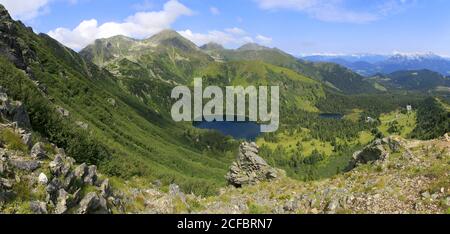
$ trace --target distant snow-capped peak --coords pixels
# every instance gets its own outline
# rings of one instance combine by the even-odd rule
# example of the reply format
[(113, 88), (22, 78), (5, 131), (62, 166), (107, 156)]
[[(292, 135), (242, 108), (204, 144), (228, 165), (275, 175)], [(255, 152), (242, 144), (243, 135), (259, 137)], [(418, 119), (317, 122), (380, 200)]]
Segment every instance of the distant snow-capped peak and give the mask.
[(394, 52), (392, 56), (391, 55), (391, 59), (413, 60), (435, 59), (443, 59), (443, 57), (438, 55), (431, 52), (421, 53), (408, 53), (398, 52)]

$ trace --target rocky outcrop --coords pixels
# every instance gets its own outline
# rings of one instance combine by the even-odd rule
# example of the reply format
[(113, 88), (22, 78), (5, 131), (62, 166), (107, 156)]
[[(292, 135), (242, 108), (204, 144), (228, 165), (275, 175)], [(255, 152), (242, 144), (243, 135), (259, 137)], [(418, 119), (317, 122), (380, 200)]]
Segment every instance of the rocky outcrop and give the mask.
[(107, 206), (107, 201), (102, 197), (93, 192), (92, 192), (88, 194), (81, 200), (80, 205), (80, 207), (77, 212), (80, 214), (106, 214), (110, 213)]
[(31, 157), (35, 159), (45, 159), (47, 155), (46, 154), (44, 147), (44, 144), (41, 142), (39, 142), (34, 145), (31, 150)]
[(15, 66), (24, 71), (30, 75), (31, 78), (33, 73), (29, 65), (35, 61), (36, 61), (36, 52), (27, 45), (26, 41), (19, 37), (18, 32), (19, 27), (32, 31), (32, 29), (26, 27), (20, 22), (15, 22), (10, 16), (6, 9), (0, 4), (0, 53), (7, 59), (12, 62)]
[(17, 101), (13, 101), (9, 99), (7, 94), (5, 90), (0, 86), (0, 117), (11, 122), (12, 122), (16, 123), (18, 127), (27, 129), (31, 128), (30, 120), (25, 108), (25, 107), (21, 102)]
[[(11, 202), (15, 202), (15, 197), (23, 195), (19, 193), (27, 193), (29, 197), (40, 197), (42, 200), (23, 201), (27, 206), (29, 212), (37, 214), (42, 214), (53, 213), (57, 214), (74, 213), (87, 214), (91, 213), (102, 214), (111, 213), (111, 206), (121, 206), (120, 200), (115, 194), (109, 183), (109, 179), (103, 179), (99, 177), (96, 166), (84, 164), (77, 166), (75, 160), (71, 157), (67, 156), (64, 150), (52, 144), (48, 144), (41, 142), (32, 145), (31, 129), (25, 130), (17, 127), (18, 124), (10, 123), (18, 118), (12, 118), (10, 104), (17, 102), (9, 101), (5, 93), (0, 92), (0, 97), (8, 102), (1, 102), (3, 108), (1, 113), (7, 123), (0, 124), (0, 131), (6, 130), (18, 135), (29, 147), (31, 151), (9, 150), (0, 144), (0, 211)], [(84, 191), (90, 191), (87, 195), (83, 197)], [(27, 116), (26, 111), (22, 115)], [(28, 135), (29, 139), (24, 140)]]
[(258, 155), (259, 151), (259, 147), (254, 143), (250, 143), (244, 142), (239, 146), (239, 152), (237, 157), (237, 161), (233, 163), (226, 177), (228, 183), (236, 187), (240, 187), (244, 185), (251, 185), (256, 184), (262, 181), (269, 180), (276, 178), (278, 174), (277, 170), (271, 167), (267, 164), (265, 160)]
[(366, 164), (376, 162), (381, 162), (386, 160), (389, 156), (391, 152), (399, 152), (402, 147), (400, 142), (396, 140), (392, 137), (386, 137), (388, 138), (374, 140), (374, 142), (367, 146), (362, 150), (354, 153), (350, 162), (346, 170), (351, 170), (359, 164)]

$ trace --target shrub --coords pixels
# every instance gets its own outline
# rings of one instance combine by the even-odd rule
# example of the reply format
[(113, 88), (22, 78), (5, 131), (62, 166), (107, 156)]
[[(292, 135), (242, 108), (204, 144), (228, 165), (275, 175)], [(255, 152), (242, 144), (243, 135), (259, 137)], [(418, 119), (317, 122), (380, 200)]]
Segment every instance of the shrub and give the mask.
[(28, 147), (22, 141), (19, 135), (15, 133), (8, 129), (5, 129), (1, 131), (0, 136), (0, 140), (5, 146), (6, 144), (7, 149), (20, 151), (24, 152), (28, 152)]

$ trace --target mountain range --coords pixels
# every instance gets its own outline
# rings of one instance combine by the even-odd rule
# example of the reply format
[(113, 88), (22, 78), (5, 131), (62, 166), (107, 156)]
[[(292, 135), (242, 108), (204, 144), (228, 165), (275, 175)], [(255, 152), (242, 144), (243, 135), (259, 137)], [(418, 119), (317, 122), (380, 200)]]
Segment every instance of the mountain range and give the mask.
[[(369, 210), (366, 204), (350, 203), (350, 196), (366, 201), (393, 197), (385, 183), (393, 181), (400, 192), (395, 197), (413, 193), (419, 204), (422, 191), (442, 191), (441, 186), (446, 186), (430, 207), (421, 207), (417, 212), (443, 213), (448, 186), (447, 147), (445, 140), (407, 142), (406, 137), (428, 140), (441, 137), (450, 130), (449, 106), (445, 99), (424, 97), (437, 88), (444, 90), (449, 86), (448, 79), (438, 73), (427, 70), (381, 74), (365, 77), (339, 64), (328, 62), (311, 62), (297, 58), (281, 50), (250, 43), (236, 49), (227, 49), (218, 44), (210, 43), (199, 47), (173, 30), (166, 30), (141, 40), (122, 36), (98, 39), (78, 53), (45, 34), (37, 34), (21, 22), (13, 20), (5, 8), (0, 6), (0, 213), (93, 213), (97, 212), (108, 213), (216, 213), (220, 212), (243, 213), (308, 213), (345, 212), (347, 203), (356, 212)], [(280, 129), (274, 133), (262, 134), (252, 143), (214, 131), (196, 128), (192, 122), (174, 122), (171, 115), (172, 89), (179, 85), (191, 87), (194, 77), (201, 77), (205, 85), (228, 86), (280, 86)], [(405, 200), (397, 210), (412, 212), (415, 207)], [(355, 168), (360, 162), (371, 164), (344, 176), (337, 175)], [(405, 183), (427, 181), (420, 187), (412, 185), (403, 190)], [(390, 212), (390, 205), (399, 202), (390, 200), (381, 211)], [(407, 105), (414, 105), (415, 113), (405, 113)], [(365, 181), (368, 176), (379, 177), (379, 181)], [(330, 182), (321, 178), (336, 178)], [(250, 185), (261, 182), (262, 187)], [(415, 164), (423, 161), (423, 168)], [(399, 177), (399, 169), (406, 168)], [(265, 180), (276, 179), (281, 183)], [(342, 183), (350, 175), (352, 179)], [(385, 137), (395, 134), (400, 137)]]
[(348, 68), (364, 76), (372, 76), (378, 73), (386, 74), (398, 71), (413, 70), (419, 70), (426, 69), (440, 73), (445, 76), (450, 75), (450, 59), (431, 53), (427, 53), (423, 54), (419, 53), (415, 54), (408, 54), (396, 53), (392, 55), (365, 54), (345, 55), (322, 55), (302, 56), (301, 58), (308, 61), (319, 62), (331, 62), (339, 64)]

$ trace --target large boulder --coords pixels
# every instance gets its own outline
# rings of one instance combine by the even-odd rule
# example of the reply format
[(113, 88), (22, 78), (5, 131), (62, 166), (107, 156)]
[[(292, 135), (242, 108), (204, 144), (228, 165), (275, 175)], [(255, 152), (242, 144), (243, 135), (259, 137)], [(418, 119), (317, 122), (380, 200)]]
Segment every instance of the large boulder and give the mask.
[(107, 202), (103, 197), (99, 196), (94, 192), (91, 192), (86, 195), (80, 202), (78, 212), (80, 214), (106, 214), (110, 213), (107, 206)]
[(366, 164), (376, 162), (382, 162), (388, 159), (390, 152), (399, 152), (402, 147), (401, 142), (398, 141), (391, 137), (388, 137), (383, 139), (378, 139), (366, 146), (363, 150), (355, 152), (352, 157), (352, 159), (348, 165), (347, 170), (351, 170), (361, 164)]
[(276, 178), (278, 173), (277, 170), (271, 167), (267, 164), (265, 160), (258, 155), (259, 151), (258, 146), (254, 143), (249, 143), (245, 142), (240, 145), (237, 161), (232, 164), (229, 171), (226, 176), (227, 181), (232, 185), (236, 187), (240, 187), (244, 185), (256, 184), (262, 181), (269, 180)]

